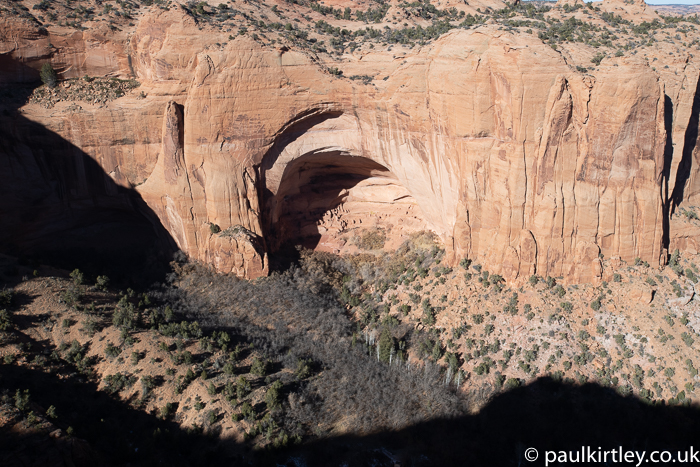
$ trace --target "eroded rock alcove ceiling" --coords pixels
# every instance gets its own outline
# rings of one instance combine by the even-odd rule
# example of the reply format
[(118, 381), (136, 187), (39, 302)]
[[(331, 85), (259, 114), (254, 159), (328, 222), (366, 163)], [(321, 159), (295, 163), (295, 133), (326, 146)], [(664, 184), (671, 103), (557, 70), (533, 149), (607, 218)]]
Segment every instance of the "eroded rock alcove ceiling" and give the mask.
[[(270, 252), (301, 245), (307, 248), (341, 254), (358, 251), (357, 239), (369, 230), (379, 231), (382, 238), (381, 247), (394, 249), (412, 233), (430, 228), (417, 203), (409, 191), (388, 168), (368, 157), (360, 155), (358, 143), (360, 139), (356, 122), (348, 116), (331, 114), (318, 116), (298, 124), (283, 134), (261, 163), (263, 214), (266, 241)], [(332, 144), (334, 142), (348, 143), (354, 149)]]

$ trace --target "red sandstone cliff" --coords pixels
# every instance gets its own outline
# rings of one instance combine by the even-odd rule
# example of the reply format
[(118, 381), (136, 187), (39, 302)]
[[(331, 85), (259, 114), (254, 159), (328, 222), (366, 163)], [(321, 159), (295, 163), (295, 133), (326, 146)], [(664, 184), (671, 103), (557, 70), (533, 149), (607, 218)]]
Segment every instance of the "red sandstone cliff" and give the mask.
[[(416, 230), (429, 229), (440, 235), (453, 261), (465, 256), (512, 281), (533, 275), (562, 276), (573, 282), (596, 281), (602, 274), (599, 254), (664, 264), (668, 247), (696, 248), (697, 230), (669, 222), (670, 210), (694, 203), (698, 195), (698, 65), (691, 57), (674, 64), (673, 70), (656, 71), (639, 56), (608, 57), (592, 75), (575, 70), (576, 51), (556, 51), (534, 35), (511, 33), (492, 26), (449, 32), (434, 42), (402, 53), (364, 50), (339, 61), (346, 75), (374, 75), (371, 84), (336, 76), (309, 54), (292, 48), (265, 46), (245, 36), (204, 29), (178, 8), (168, 11), (152, 10), (142, 15), (131, 33), (95, 30), (71, 34), (40, 30), (25, 21), (1, 17), (0, 48), (5, 82), (24, 81), (49, 58), (64, 76), (109, 75), (138, 78), (139, 90), (109, 103), (59, 103), (49, 109), (30, 103), (21, 108), (22, 115), (75, 145), (108, 174), (115, 186), (134, 188), (182, 251), (223, 271), (251, 278), (267, 273), (270, 254), (289, 241), (337, 252), (356, 251), (351, 234), (360, 229), (383, 228), (390, 247)], [(5, 228), (18, 229), (21, 219)]]

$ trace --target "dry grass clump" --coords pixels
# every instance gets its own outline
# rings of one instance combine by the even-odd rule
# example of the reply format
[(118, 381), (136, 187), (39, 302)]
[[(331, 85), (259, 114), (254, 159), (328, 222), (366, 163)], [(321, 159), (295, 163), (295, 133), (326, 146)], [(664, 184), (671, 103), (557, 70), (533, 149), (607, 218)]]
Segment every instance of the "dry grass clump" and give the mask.
[(379, 250), (383, 248), (386, 241), (386, 233), (384, 229), (376, 228), (378, 229), (371, 229), (363, 231), (360, 237), (356, 242), (359, 249), (366, 250)]

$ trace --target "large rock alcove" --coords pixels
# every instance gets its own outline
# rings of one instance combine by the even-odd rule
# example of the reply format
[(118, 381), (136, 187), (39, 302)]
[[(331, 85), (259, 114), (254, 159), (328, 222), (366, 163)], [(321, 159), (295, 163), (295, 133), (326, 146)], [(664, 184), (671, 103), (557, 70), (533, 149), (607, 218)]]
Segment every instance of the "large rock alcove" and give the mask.
[(272, 254), (299, 245), (312, 249), (340, 254), (379, 248), (394, 249), (414, 232), (430, 228), (408, 187), (403, 185), (387, 166), (374, 159), (362, 146), (361, 134), (355, 119), (347, 114), (325, 113), (305, 118), (284, 130), (260, 165), (263, 206), (263, 222), (268, 249)]

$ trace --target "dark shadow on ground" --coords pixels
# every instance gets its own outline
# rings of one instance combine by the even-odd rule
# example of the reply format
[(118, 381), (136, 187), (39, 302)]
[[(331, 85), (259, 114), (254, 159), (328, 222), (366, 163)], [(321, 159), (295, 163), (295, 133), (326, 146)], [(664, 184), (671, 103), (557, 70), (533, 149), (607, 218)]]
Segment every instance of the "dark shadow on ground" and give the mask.
[[(117, 185), (95, 160), (79, 148), (52, 131), (22, 115), (21, 107), (38, 83), (31, 84), (0, 82), (0, 252), (19, 258), (29, 265), (49, 264), (67, 269), (79, 268), (91, 275), (106, 274), (115, 282), (130, 284), (147, 284), (160, 279), (175, 248), (175, 243), (158, 219), (135, 190)], [(19, 62), (5, 58), (3, 64), (21, 69), (29, 68)], [(15, 75), (32, 76), (31, 72), (19, 70)]]
[[(677, 451), (688, 451), (693, 445), (697, 454), (700, 429), (700, 412), (697, 407), (681, 406), (651, 405), (635, 397), (622, 397), (612, 389), (589, 383), (582, 386), (557, 382), (549, 378), (541, 378), (529, 385), (498, 395), (478, 414), (451, 420), (434, 420), (404, 429), (362, 437), (352, 436), (329, 437), (306, 445), (295, 454), (307, 459), (309, 466), (339, 466), (394, 465), (381, 451), (382, 447), (404, 466), (544, 466), (545, 451), (576, 451), (589, 446), (594, 452), (617, 449), (641, 451), (668, 450), (676, 457)], [(526, 448), (536, 448), (540, 459), (529, 463), (525, 457)], [(578, 464), (594, 465), (585, 459)], [(607, 465), (614, 465), (610, 453)], [(653, 465), (667, 465), (674, 464), (660, 462)], [(565, 465), (554, 462), (548, 465)]]
[[(667, 451), (676, 458), (693, 448), (697, 454), (697, 436), (700, 431), (700, 413), (696, 407), (651, 405), (632, 397), (622, 397), (613, 390), (593, 384), (573, 385), (542, 378), (529, 385), (497, 396), (480, 413), (449, 420), (434, 420), (396, 431), (378, 433), (366, 436), (328, 436), (286, 450), (250, 452), (228, 440), (219, 445), (213, 438), (183, 431), (175, 423), (162, 421), (96, 390), (96, 386), (79, 375), (60, 376), (6, 365), (0, 367), (4, 388), (29, 389), (33, 401), (43, 406), (54, 405), (61, 416), (58, 423), (64, 430), (69, 426), (74, 427), (76, 436), (85, 439), (101, 461), (94, 465), (266, 465), (348, 466), (543, 466), (550, 450), (550, 465), (565, 465), (551, 460), (562, 451), (575, 453), (589, 447), (596, 456), (605, 451), (645, 451), (648, 457), (652, 451)], [(0, 450), (28, 443), (23, 437), (0, 427)], [(540, 458), (531, 462), (524, 456), (528, 448), (536, 448)], [(607, 465), (629, 465), (614, 461), (609, 453)], [(577, 464), (595, 465), (587, 456)], [(652, 465), (671, 465), (677, 462), (657, 462)], [(238, 449), (239, 454), (233, 456), (229, 448)]]
[[(97, 391), (97, 385), (78, 373), (59, 372), (53, 373), (12, 365), (0, 365), (1, 387), (13, 396), (16, 390), (29, 390), (32, 409), (38, 412), (44, 411), (50, 406), (55, 406), (57, 417), (55, 425), (65, 433), (71, 426), (75, 438), (85, 440), (88, 446), (83, 449), (86, 462), (82, 465), (166, 465), (170, 466), (209, 465), (215, 460), (233, 462), (240, 461), (243, 455), (225, 455), (216, 441), (203, 434), (182, 430), (176, 422), (161, 420), (154, 415), (134, 408), (102, 391)], [(19, 458), (31, 461), (27, 465), (40, 465), (45, 454), (42, 450), (27, 452), (21, 447), (37, 445), (50, 450), (53, 442), (45, 431), (30, 433), (31, 430), (11, 430), (12, 425), (0, 425), (0, 458), (12, 465), (13, 459)]]

